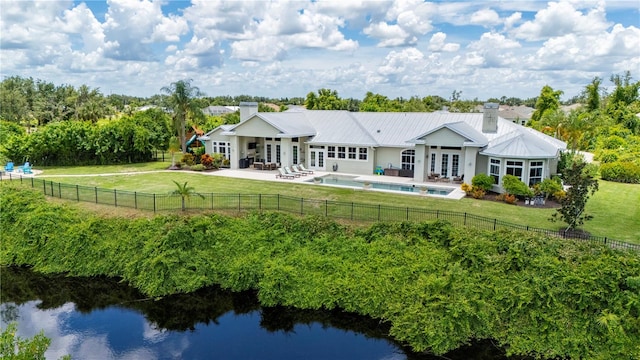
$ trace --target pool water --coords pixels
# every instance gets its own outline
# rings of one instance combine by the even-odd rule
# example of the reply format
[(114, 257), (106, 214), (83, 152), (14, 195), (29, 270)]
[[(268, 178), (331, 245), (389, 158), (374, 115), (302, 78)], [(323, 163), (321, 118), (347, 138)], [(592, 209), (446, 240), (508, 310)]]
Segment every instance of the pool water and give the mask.
[[(356, 181), (357, 177), (341, 175), (327, 175), (319, 178), (321, 184), (343, 186), (357, 188), (364, 188), (364, 181)], [(420, 191), (420, 186), (416, 186), (412, 184), (401, 184), (387, 183), (371, 182), (371, 188), (375, 189), (393, 191), (419, 193)], [(440, 195), (444, 196), (449, 195), (452, 191), (452, 189), (434, 188), (427, 187), (426, 193), (432, 195)]]

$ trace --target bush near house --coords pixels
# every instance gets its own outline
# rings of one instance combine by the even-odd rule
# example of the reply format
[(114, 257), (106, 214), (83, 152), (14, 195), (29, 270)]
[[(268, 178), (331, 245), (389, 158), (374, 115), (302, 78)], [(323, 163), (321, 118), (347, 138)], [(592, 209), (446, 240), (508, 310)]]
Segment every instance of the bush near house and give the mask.
[(494, 185), (494, 181), (493, 177), (483, 173), (482, 173), (475, 175), (472, 179), (472, 185), (485, 191), (485, 192), (491, 190), (493, 185)]
[(604, 180), (635, 184), (640, 183), (640, 165), (633, 162), (628, 162), (616, 161), (611, 163), (605, 163), (600, 166), (600, 174), (602, 179)]
[(532, 190), (523, 182), (517, 177), (513, 175), (505, 175), (503, 178), (503, 188), (507, 194), (513, 195), (520, 198), (531, 197), (534, 195)]

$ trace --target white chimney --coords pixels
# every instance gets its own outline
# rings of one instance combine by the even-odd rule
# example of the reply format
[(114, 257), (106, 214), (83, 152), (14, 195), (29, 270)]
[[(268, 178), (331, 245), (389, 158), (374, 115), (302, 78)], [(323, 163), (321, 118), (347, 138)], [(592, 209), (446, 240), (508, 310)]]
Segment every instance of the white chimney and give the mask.
[(482, 133), (497, 133), (499, 104), (495, 103), (484, 103), (483, 114)]
[(258, 113), (258, 103), (256, 102), (240, 102), (239, 106), (240, 108), (240, 122), (244, 121), (249, 118), (253, 115), (257, 113)]

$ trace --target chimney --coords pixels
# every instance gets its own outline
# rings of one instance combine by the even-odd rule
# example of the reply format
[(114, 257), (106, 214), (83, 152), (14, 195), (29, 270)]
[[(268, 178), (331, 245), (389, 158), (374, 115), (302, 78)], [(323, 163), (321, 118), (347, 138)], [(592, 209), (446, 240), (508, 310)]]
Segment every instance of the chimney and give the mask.
[(483, 114), (482, 133), (496, 133), (498, 124), (498, 116), (499, 104), (495, 103), (484, 103)]
[(240, 108), (240, 120), (241, 122), (246, 120), (256, 113), (258, 113), (258, 103), (256, 102), (240, 102), (239, 106)]

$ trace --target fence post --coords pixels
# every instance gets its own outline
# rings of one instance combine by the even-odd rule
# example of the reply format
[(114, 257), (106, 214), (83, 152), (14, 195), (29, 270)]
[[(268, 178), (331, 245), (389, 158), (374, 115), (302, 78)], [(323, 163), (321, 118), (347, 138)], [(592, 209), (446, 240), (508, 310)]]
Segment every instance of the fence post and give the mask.
[(604, 244), (607, 244), (607, 237), (605, 237), (604, 240)]
[(46, 182), (47, 181), (43, 180), (43, 189), (44, 195), (48, 194), (46, 192)]
[(380, 221), (381, 215), (381, 206), (382, 205), (378, 204), (378, 219), (376, 220)]
[(137, 209), (137, 192), (134, 191), (134, 208)]
[(464, 216), (464, 221), (463, 225), (466, 226), (467, 218), (467, 214), (465, 211)]
[(351, 220), (353, 220), (354, 212), (354, 204), (352, 201), (351, 206)]
[(409, 207), (406, 207), (406, 220), (409, 221)]
[(210, 192), (211, 198), (211, 210), (215, 209), (214, 208), (214, 198), (215, 194), (211, 193)]
[(300, 198), (300, 213), (301, 215), (305, 214), (303, 212), (304, 198)]
[(114, 206), (117, 207), (117, 191), (118, 190), (114, 189)]
[(261, 194), (257, 194), (259, 195), (259, 209), (261, 212), (262, 208), (262, 199)]
[(325, 217), (328, 217), (328, 201), (329, 200), (325, 199)]
[(280, 211), (280, 195), (278, 192), (277, 197), (277, 210)]
[(493, 230), (495, 231), (496, 230), (497, 220), (498, 219), (494, 219), (494, 225)]
[(238, 197), (238, 210), (240, 213), (241, 209), (241, 195), (239, 192)]
[(53, 181), (50, 181), (51, 192), (51, 196), (54, 197), (54, 189), (53, 185), (54, 187)]
[(439, 219), (439, 210), (436, 210), (436, 219)]
[(95, 193), (95, 202), (97, 205), (98, 201), (98, 191), (97, 187), (94, 187)]
[(31, 177), (31, 185), (33, 189), (34, 187), (34, 177)]
[(153, 193), (153, 210), (155, 214), (156, 211), (156, 195), (157, 194)]
[(80, 186), (76, 185), (76, 195), (78, 203), (80, 201), (79, 198), (79, 187)]

